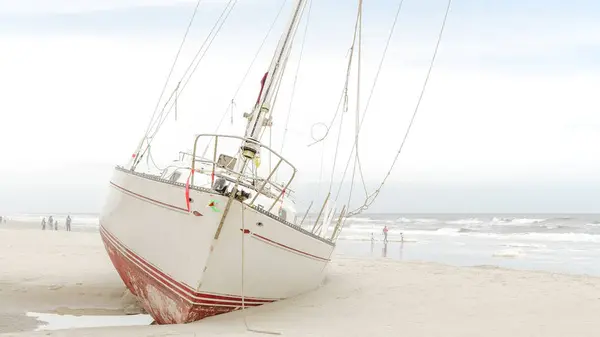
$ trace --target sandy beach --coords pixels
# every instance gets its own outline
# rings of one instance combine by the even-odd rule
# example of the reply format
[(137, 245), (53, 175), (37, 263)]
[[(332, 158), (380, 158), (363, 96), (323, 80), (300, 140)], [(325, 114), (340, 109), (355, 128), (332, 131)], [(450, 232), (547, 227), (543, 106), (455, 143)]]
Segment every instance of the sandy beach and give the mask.
[(392, 336), (400, 334), (411, 336), (597, 336), (600, 323), (596, 317), (600, 307), (600, 278), (585, 276), (572, 276), (543, 272), (518, 271), (486, 266), (476, 267), (455, 267), (432, 263), (395, 261), (388, 259), (335, 258), (330, 267), (325, 284), (316, 291), (281, 302), (215, 317), (187, 325), (163, 326), (106, 327), (33, 332), (36, 326), (44, 324), (25, 314), (31, 312), (85, 315), (119, 315), (138, 312), (134, 300), (129, 296), (105, 254), (99, 235), (95, 233), (17, 229), (4, 224), (0, 229), (0, 330), (1, 336), (214, 336), (238, 336), (255, 334), (246, 330), (244, 315), (250, 329), (278, 332), (285, 336)]
[(33, 330), (38, 324), (37, 320), (23, 315), (27, 311), (49, 312), (64, 314), (122, 314), (125, 308), (132, 310), (131, 306), (135, 302), (119, 283), (120, 279), (111, 269), (110, 261), (103, 254), (102, 247), (97, 235), (93, 233), (70, 233), (59, 231), (44, 231), (31, 229), (27, 224), (17, 223), (8, 223), (0, 226), (0, 332)]

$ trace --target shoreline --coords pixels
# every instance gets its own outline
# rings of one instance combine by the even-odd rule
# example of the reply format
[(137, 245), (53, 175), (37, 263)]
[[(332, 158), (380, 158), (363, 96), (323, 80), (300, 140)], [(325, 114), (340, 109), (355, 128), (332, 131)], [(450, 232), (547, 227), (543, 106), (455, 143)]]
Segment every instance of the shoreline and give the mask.
[(39, 322), (26, 316), (27, 312), (85, 315), (98, 314), (121, 314), (135, 306), (105, 253), (100, 237), (96, 233), (31, 230), (17, 230), (2, 228), (0, 234), (0, 327), (0, 336), (172, 336), (193, 334), (235, 336), (247, 335), (244, 316), (252, 329), (281, 332), (284, 336), (392, 336), (401, 333), (413, 336), (541, 336), (596, 336), (600, 325), (595, 316), (600, 308), (600, 277), (540, 271), (524, 271), (491, 266), (461, 267), (432, 262), (400, 261), (389, 258), (362, 258), (335, 256), (329, 267), (325, 283), (315, 291), (279, 302), (209, 318), (194, 323), (183, 325), (86, 328), (32, 332)]
[[(367, 236), (357, 238), (355, 234), (345, 235), (344, 231), (339, 239), (334, 256), (371, 258), (381, 257), (404, 261), (429, 261), (456, 266), (495, 265), (511, 269), (524, 270), (542, 270), (573, 275), (585, 275), (600, 276), (600, 264), (594, 263), (600, 260), (600, 246), (596, 240), (586, 241), (589, 237), (568, 237), (564, 240), (530, 238), (531, 232), (521, 236), (500, 237), (495, 235), (489, 236), (480, 234), (462, 233), (442, 229), (435, 231), (405, 231), (403, 242), (399, 236), (392, 233), (388, 244), (384, 245), (381, 238), (376, 236), (374, 242)], [(0, 229), (37, 230), (41, 232), (39, 223), (10, 221), (6, 224), (1, 224)], [(72, 232), (98, 233), (98, 226), (74, 224)], [(57, 231), (49, 231), (48, 235), (58, 232), (65, 232), (62, 228)]]
[[(0, 224), (0, 229), (17, 230), (34, 230), (52, 232), (66, 232), (65, 227), (64, 221), (59, 221), (59, 230), (52, 230), (48, 229), (48, 227), (44, 230), (41, 229), (41, 222), (37, 223), (32, 221), (27, 221), (9, 220), (5, 223)], [(96, 227), (90, 226), (81, 225), (74, 223), (76, 224), (72, 224), (72, 228), (71, 232), (85, 232), (89, 233), (98, 231)]]

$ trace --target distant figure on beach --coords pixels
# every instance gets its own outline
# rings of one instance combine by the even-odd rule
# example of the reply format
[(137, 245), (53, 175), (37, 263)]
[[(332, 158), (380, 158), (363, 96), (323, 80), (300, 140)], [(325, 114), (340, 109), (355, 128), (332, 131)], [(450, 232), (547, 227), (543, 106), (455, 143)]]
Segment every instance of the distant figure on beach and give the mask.
[(48, 226), (49, 230), (52, 230), (53, 229), (54, 219), (53, 221), (53, 216), (50, 216), (48, 220)]
[(55, 221), (54, 226), (54, 230), (57, 231), (58, 229), (58, 224), (59, 222), (57, 221), (59, 220)]
[(384, 242), (388, 243), (388, 232), (389, 230), (386, 224), (383, 229), (384, 238)]
[(372, 231), (371, 234), (371, 242), (374, 242), (375, 241), (374, 237), (374, 233)]
[(42, 220), (41, 224), (42, 228), (42, 230), (45, 230), (46, 228), (46, 220), (45, 216)]
[(0, 216), (0, 224), (3, 223), (3, 218), (4, 217)]
[(66, 219), (66, 231), (71, 231), (71, 219), (69, 214)]
[(404, 239), (402, 231), (400, 234), (401, 238), (401, 242), (404, 242)]

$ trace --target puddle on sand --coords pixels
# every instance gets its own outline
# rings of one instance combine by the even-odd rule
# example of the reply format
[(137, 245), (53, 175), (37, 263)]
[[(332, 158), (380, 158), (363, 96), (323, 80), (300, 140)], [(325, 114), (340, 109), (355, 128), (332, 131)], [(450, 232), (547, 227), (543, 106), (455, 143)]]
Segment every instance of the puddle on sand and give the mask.
[(80, 328), (103, 327), (128, 326), (133, 326), (150, 325), (153, 321), (152, 316), (143, 314), (133, 315), (65, 315), (50, 313), (44, 313), (28, 312), (26, 315), (34, 318), (41, 322), (42, 322), (35, 331), (40, 331), (66, 329)]

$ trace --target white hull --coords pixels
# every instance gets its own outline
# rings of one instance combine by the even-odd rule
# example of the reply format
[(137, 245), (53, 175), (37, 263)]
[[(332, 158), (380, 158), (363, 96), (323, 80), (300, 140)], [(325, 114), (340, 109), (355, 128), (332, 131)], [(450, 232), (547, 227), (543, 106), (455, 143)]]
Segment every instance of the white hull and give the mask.
[[(188, 212), (184, 184), (171, 182), (152, 176), (116, 167), (107, 200), (100, 219), (101, 234), (112, 261), (127, 287), (140, 298), (148, 312), (161, 324), (189, 322), (241, 308), (243, 294), (246, 306), (255, 306), (300, 294), (318, 287), (323, 280), (324, 272), (335, 245), (271, 214), (234, 200), (218, 235), (217, 230), (229, 198), (209, 189), (191, 187), (188, 194), (192, 201)], [(244, 263), (244, 287), (242, 295), (242, 254)], [(214, 201), (217, 208), (208, 207)]]

